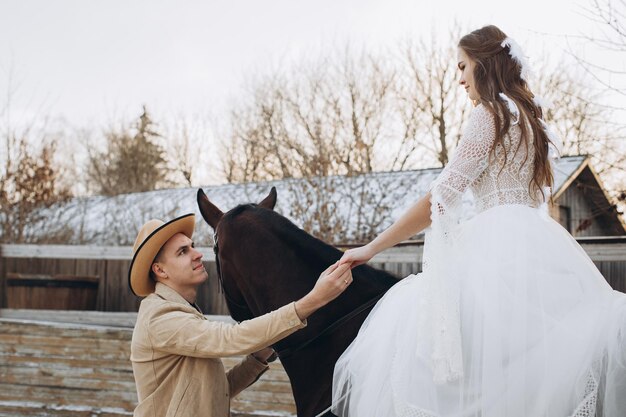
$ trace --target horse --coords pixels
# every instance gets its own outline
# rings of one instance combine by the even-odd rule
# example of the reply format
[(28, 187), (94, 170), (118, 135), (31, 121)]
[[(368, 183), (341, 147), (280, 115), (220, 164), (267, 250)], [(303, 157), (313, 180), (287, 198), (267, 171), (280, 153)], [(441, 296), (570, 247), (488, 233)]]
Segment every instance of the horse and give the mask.
[[(217, 269), (230, 315), (238, 322), (254, 318), (277, 309), (302, 297), (312, 289), (321, 272), (341, 257), (342, 252), (307, 233), (273, 210), (277, 199), (276, 190), (273, 186), (270, 192), (260, 203), (240, 205), (225, 213), (210, 202), (201, 188), (196, 195), (201, 215), (216, 234), (214, 247)], [(299, 417), (333, 416), (328, 410), (331, 403), (333, 370), (336, 361), (355, 338), (363, 322), (375, 304), (398, 279), (389, 273), (364, 265), (353, 268), (353, 282), (344, 293), (309, 317), (307, 326), (273, 345), (289, 378)]]

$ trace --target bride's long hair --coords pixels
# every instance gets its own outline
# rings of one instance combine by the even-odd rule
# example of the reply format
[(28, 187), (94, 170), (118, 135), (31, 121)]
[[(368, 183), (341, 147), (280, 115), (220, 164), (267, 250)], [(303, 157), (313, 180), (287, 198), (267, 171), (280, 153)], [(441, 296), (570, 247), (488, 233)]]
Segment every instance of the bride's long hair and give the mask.
[(490, 25), (474, 31), (462, 37), (458, 45), (476, 64), (474, 70), (474, 85), (480, 98), (480, 102), (493, 114), (495, 120), (496, 134), (496, 139), (491, 150), (492, 154), (497, 146), (501, 144), (505, 154), (505, 164), (507, 159), (507, 155), (503, 140), (511, 124), (511, 116), (506, 102), (501, 98), (500, 93), (504, 93), (516, 104), (519, 110), (519, 125), (521, 130), (522, 140), (515, 151), (517, 154), (523, 142), (526, 149), (525, 163), (529, 155), (529, 148), (534, 154), (534, 163), (533, 178), (529, 186), (529, 191), (532, 197), (538, 195), (537, 191), (543, 195), (545, 201), (544, 187), (553, 185), (553, 176), (548, 155), (549, 139), (540, 120), (542, 116), (542, 108), (533, 102), (534, 95), (522, 77), (522, 69), (519, 63), (511, 57), (509, 46), (502, 46), (503, 41), (507, 38), (506, 34), (494, 25)]

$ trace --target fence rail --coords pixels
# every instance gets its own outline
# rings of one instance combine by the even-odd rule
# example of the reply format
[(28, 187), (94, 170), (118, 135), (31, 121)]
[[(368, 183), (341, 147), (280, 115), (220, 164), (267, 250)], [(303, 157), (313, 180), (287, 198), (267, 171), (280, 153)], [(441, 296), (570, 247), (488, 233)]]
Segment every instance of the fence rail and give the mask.
[[(74, 277), (78, 280), (85, 277), (98, 277), (98, 287), (93, 310), (115, 312), (127, 312), (138, 311), (139, 300), (128, 290), (127, 273), (131, 258), (132, 247), (112, 247), (49, 245), (27, 245), (5, 244), (0, 246), (0, 308), (8, 308), (7, 291), (8, 277), (19, 275), (49, 277), (51, 281), (61, 277)], [(578, 241), (614, 289), (626, 292), (626, 237), (599, 237), (595, 238), (580, 238)], [(423, 241), (404, 243), (377, 255), (371, 262), (372, 266), (385, 270), (401, 278), (421, 271), (423, 248)], [(213, 252), (211, 247), (198, 248), (203, 254), (203, 260), (209, 276), (208, 284), (201, 287), (198, 294), (198, 303), (206, 314), (229, 314), (218, 281)], [(21, 306), (21, 308), (42, 308), (34, 305)]]

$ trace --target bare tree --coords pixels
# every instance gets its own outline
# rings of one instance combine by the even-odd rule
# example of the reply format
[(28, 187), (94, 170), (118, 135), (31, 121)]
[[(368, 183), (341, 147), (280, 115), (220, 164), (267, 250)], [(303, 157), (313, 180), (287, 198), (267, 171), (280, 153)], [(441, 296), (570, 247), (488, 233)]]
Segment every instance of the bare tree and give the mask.
[(213, 145), (212, 136), (208, 119), (202, 116), (185, 117), (184, 115), (179, 115), (164, 125), (164, 131), (163, 135), (166, 139), (164, 143), (170, 183), (188, 187), (196, 185), (207, 176), (207, 171), (217, 169), (216, 158), (218, 152)]
[[(4, 100), (0, 107), (0, 241), (14, 243), (53, 243), (65, 240), (69, 232), (63, 223), (56, 221), (59, 217), (50, 214), (48, 209), (59, 205), (71, 198), (71, 193), (63, 178), (64, 172), (57, 160), (57, 140), (48, 132), (47, 118), (41, 116), (27, 120), (22, 120), (18, 124), (14, 119), (13, 106), (19, 92), (19, 83), (15, 83), (13, 66), (7, 73), (7, 88)], [(33, 225), (40, 222), (45, 230), (34, 230)]]
[(385, 141), (394, 137), (389, 119), (395, 117), (391, 107), (395, 74), (385, 60), (367, 53), (354, 54), (347, 50), (338, 55), (324, 57), (316, 64), (305, 63), (289, 72), (273, 74), (258, 81), (248, 89), (247, 101), (231, 110), (231, 149), (224, 164), (226, 178), (231, 181), (244, 181), (280, 178), (322, 176), (337, 174), (353, 175), (385, 168), (384, 162), (378, 159), (375, 150), (389, 145)]
[(591, 107), (598, 109), (598, 114), (593, 117), (593, 127), (597, 129), (596, 133), (588, 136), (597, 140), (585, 147), (584, 151), (594, 156), (594, 161), (602, 177), (616, 198), (622, 202), (622, 206), (626, 209), (626, 124), (624, 120), (626, 113), (626, 69), (623, 64), (626, 60), (626, 0), (594, 0), (583, 7), (583, 12), (595, 25), (596, 31), (576, 36), (576, 43), (591, 44), (595, 51), (611, 58), (600, 63), (584, 57), (570, 49), (570, 54), (591, 79), (604, 88), (594, 96), (584, 96), (584, 101), (589, 102)]
[(622, 65), (626, 60), (626, 0), (593, 0), (590, 5), (585, 6), (583, 10), (588, 18), (595, 23), (599, 34), (591, 35), (586, 34), (579, 37), (583, 40), (589, 42), (602, 50), (609, 52), (615, 58), (604, 64), (598, 64), (582, 57), (575, 53), (572, 54), (588, 74), (611, 91), (626, 98), (626, 68)]
[(457, 43), (461, 36), (462, 28), (456, 23), (449, 31), (447, 36), (440, 41), (434, 33), (429, 37), (417, 40), (409, 39), (400, 44), (400, 55), (402, 68), (400, 81), (397, 85), (398, 106), (403, 126), (403, 140), (409, 140), (415, 146), (403, 155), (407, 159), (416, 149), (422, 149), (441, 166), (447, 165), (451, 150), (455, 148), (462, 134), (461, 127), (467, 118), (470, 108), (465, 92), (459, 87), (457, 67)]
[[(14, 212), (19, 228), (14, 228), (14, 242), (33, 242), (36, 235), (38, 243), (49, 243), (62, 241), (69, 235), (70, 231), (64, 229), (62, 225), (55, 223), (55, 216), (48, 216), (49, 209), (55, 206), (60, 206), (71, 198), (70, 190), (61, 184), (61, 172), (55, 165), (56, 148), (56, 142), (52, 140), (42, 146), (41, 150), (37, 153), (29, 153), (25, 145), (14, 176), (16, 195), (13, 205)], [(32, 225), (45, 219), (46, 232), (42, 233), (22, 227)]]
[[(317, 63), (306, 62), (290, 71), (273, 74), (255, 82), (248, 90), (248, 100), (231, 111), (231, 141), (223, 160), (225, 175), (230, 182), (238, 182), (293, 178), (299, 178), (290, 188), (294, 195), (288, 216), (300, 219), (304, 228), (327, 240), (334, 240), (348, 220), (333, 208), (337, 198), (353, 202), (354, 214), (358, 216), (357, 206), (365, 211), (365, 201), (353, 201), (357, 198), (364, 199), (368, 195), (355, 192), (348, 183), (331, 177), (337, 175), (350, 177), (392, 167), (385, 155), (395, 158), (393, 152), (400, 152), (402, 148), (395, 144), (397, 124), (394, 120), (397, 116), (393, 105), (396, 74), (389, 60), (368, 52), (353, 53), (349, 47), (336, 54), (322, 57)], [(396, 168), (403, 168), (404, 162), (396, 163)]]
[[(25, 137), (16, 137), (12, 134), (5, 134), (1, 137), (11, 158), (7, 160), (0, 176), (0, 221), (1, 241), (15, 243), (51, 243), (64, 241), (70, 231), (65, 229), (63, 224), (55, 222), (56, 216), (52, 215), (51, 208), (60, 206), (72, 196), (69, 189), (61, 184), (61, 172), (55, 163), (56, 149), (56, 142), (52, 140), (46, 140), (38, 151), (32, 149), (33, 147)], [(35, 231), (32, 226), (38, 222), (44, 225), (45, 231)], [(60, 214), (60, 207), (56, 214)]]

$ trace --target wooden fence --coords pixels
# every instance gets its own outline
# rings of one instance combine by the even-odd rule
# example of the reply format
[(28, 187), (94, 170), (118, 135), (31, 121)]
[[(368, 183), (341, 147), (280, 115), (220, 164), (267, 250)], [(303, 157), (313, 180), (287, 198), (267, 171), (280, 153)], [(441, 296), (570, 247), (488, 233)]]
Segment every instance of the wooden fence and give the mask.
[[(74, 277), (75, 281), (93, 282), (96, 278), (98, 287), (90, 310), (114, 312), (130, 312), (137, 311), (140, 300), (131, 293), (128, 287), (127, 278), (131, 249), (127, 247), (98, 247), (47, 245), (0, 245), (0, 308), (43, 308), (43, 306), (19, 304), (27, 302), (36, 302), (32, 292), (37, 279), (47, 283), (48, 287), (54, 287), (53, 282), (59, 282)], [(579, 242), (614, 289), (626, 292), (626, 237), (607, 237), (603, 238), (579, 238)], [(421, 271), (423, 242), (413, 242), (396, 247), (376, 256), (372, 261), (371, 265), (388, 271), (400, 278)], [(200, 248), (204, 255), (205, 265), (209, 275), (208, 283), (200, 288), (198, 295), (198, 304), (206, 314), (228, 314), (224, 299), (218, 281), (212, 248)], [(79, 288), (84, 294), (88, 289), (86, 284)], [(83, 309), (68, 304), (67, 309)], [(23, 282), (30, 282), (31, 286), (19, 285)], [(78, 295), (72, 298), (78, 300)]]
[[(62, 312), (39, 310), (0, 310), (0, 417), (10, 416), (47, 417), (121, 417), (132, 416), (137, 400), (135, 385), (130, 360), (130, 342), (136, 313)], [(289, 380), (279, 360), (270, 364), (270, 370), (262, 375), (256, 383), (231, 400), (232, 417), (295, 416), (295, 405)], [(241, 356), (223, 359), (226, 370), (240, 361)], [(232, 322), (230, 318), (221, 316), (210, 319)]]

